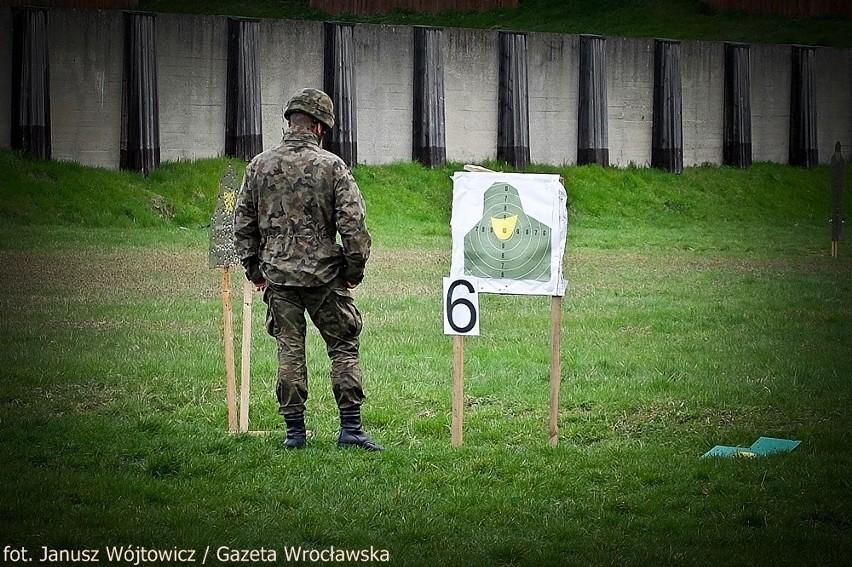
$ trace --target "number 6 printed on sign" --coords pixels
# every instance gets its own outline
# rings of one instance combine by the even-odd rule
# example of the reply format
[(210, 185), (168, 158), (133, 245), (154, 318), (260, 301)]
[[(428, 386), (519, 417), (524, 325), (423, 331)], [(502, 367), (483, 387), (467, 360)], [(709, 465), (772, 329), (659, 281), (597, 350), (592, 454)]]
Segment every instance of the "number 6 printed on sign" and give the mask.
[(443, 278), (444, 302), (444, 335), (455, 335), (480, 336), (479, 319), (478, 282), (473, 278)]

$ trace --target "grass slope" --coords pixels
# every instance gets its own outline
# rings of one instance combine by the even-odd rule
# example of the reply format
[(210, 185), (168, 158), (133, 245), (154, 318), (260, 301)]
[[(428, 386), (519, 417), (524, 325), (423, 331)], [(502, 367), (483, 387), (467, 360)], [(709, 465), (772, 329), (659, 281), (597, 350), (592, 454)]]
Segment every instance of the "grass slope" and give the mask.
[(309, 7), (307, 0), (265, 0), (249, 2), (226, 0), (204, 0), (193, 2), (177, 2), (173, 0), (141, 0), (138, 9), (159, 12), (238, 15), (254, 17), (343, 21), (401, 25), (434, 25), (438, 26), (584, 34), (592, 33), (613, 36), (636, 37), (663, 37), (687, 40), (736, 41), (759, 43), (793, 43), (839, 47), (852, 47), (852, 20), (835, 16), (803, 18), (736, 13), (715, 13), (706, 5), (696, 0), (537, 0), (520, 0), (518, 8), (510, 10), (494, 10), (482, 13), (450, 11), (442, 14), (418, 13), (399, 10), (392, 13), (358, 17), (350, 14), (329, 15)]
[[(616, 169), (593, 166), (559, 168), (539, 165), (529, 166), (528, 171), (562, 174), (568, 192), (571, 226), (584, 229), (571, 235), (576, 245), (600, 248), (662, 246), (693, 250), (699, 249), (753, 251), (765, 249), (780, 253), (789, 249), (822, 250), (827, 238), (830, 201), (828, 165), (807, 170), (762, 162), (746, 170), (712, 166), (688, 168), (680, 176), (649, 168)], [(73, 163), (31, 160), (14, 151), (0, 150), (0, 216), (3, 225), (68, 227), (81, 226), (106, 232), (133, 227), (199, 229), (209, 225), (221, 174), (230, 163), (242, 177), (244, 163), (226, 158), (165, 163), (147, 178), (135, 173), (87, 168)], [(459, 163), (432, 170), (408, 162), (381, 166), (359, 166), (353, 172), (368, 202), (369, 225), (381, 245), (408, 247), (448, 238), (453, 172), (462, 169)], [(505, 164), (494, 162), (483, 164), (494, 169), (506, 168)], [(852, 172), (852, 166), (847, 166), (847, 180)]]
[[(571, 221), (565, 267), (570, 284), (564, 305), (559, 447), (547, 447), (548, 301), (533, 297), (482, 296), (482, 336), (465, 341), (465, 445), (454, 450), (449, 443), (452, 344), (441, 332), (441, 279), (449, 270), (450, 174), (456, 166), (434, 171), (410, 164), (355, 168), (377, 244), (356, 299), (365, 317), (362, 356), (367, 394), (365, 425), (389, 450), (377, 455), (335, 450), (336, 415), (322, 340), (313, 331), (308, 338), (310, 447), (296, 454), (279, 450), (281, 426), (273, 398), (277, 355), (263, 329), (264, 309), (258, 296), (253, 305), (252, 428), (277, 431), (273, 436), (231, 436), (226, 433), (219, 274), (206, 268), (207, 228), (224, 160), (171, 163), (151, 177), (28, 160), (3, 150), (0, 155), (0, 441), (3, 453), (0, 516), (2, 546), (26, 547), (36, 559), (42, 546), (70, 550), (118, 546), (195, 549), (199, 562), (207, 548), (274, 549), (280, 562), (289, 550), (380, 549), (397, 565), (847, 565), (852, 554), (852, 438), (849, 434), (852, 402), (852, 261), (844, 244), (839, 259), (828, 258), (828, 171), (759, 164), (746, 171), (709, 167), (689, 169), (679, 176), (651, 170), (588, 167), (560, 169), (570, 194)], [(699, 456), (716, 444), (748, 446), (760, 435), (803, 440), (793, 453), (766, 458), (701, 460)]]

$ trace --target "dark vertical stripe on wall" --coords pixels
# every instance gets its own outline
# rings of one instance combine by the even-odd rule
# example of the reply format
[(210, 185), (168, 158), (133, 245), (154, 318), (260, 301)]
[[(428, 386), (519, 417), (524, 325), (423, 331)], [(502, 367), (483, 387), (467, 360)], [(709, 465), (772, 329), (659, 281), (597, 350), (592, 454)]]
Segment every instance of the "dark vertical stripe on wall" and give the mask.
[(752, 143), (750, 93), (750, 49), (748, 45), (727, 43), (725, 47), (723, 159), (723, 165), (746, 168), (752, 165)]
[(325, 23), (324, 64), (324, 90), (331, 98), (334, 105), (336, 125), (325, 137), (325, 148), (342, 158), (347, 165), (352, 166), (357, 165), (357, 132), (353, 24)]
[(13, 38), (11, 130), (11, 146), (32, 156), (47, 159), (51, 159), (51, 137), (48, 42), (47, 37), (47, 11), (38, 9), (16, 9), (13, 13)]
[(415, 26), (414, 31), (413, 119), (413, 145), (412, 158), (428, 167), (443, 166), (446, 161), (444, 87), (443, 58), (443, 29)]
[(792, 46), (792, 69), (791, 92), (789, 160), (790, 165), (809, 167), (818, 165), (817, 120), (814, 48), (805, 46)]
[(155, 16), (151, 14), (124, 13), (124, 62), (120, 164), (120, 168), (147, 173), (159, 166), (160, 158), (158, 95), (156, 52)]
[(500, 32), (499, 40), (500, 52), (498, 104), (498, 136), (497, 159), (508, 162), (516, 169), (522, 169), (528, 165), (530, 160), (528, 88), (527, 43), (525, 33)]
[(681, 74), (679, 65), (680, 57), (680, 41), (657, 39), (655, 42), (652, 143), (652, 154), (651, 165), (675, 173), (681, 173), (683, 168), (682, 117), (682, 93)]
[(262, 151), (261, 102), (260, 75), (258, 61), (259, 55), (259, 40), (260, 30), (259, 21), (229, 18), (228, 24), (225, 151), (227, 155), (249, 160)]
[(608, 143), (608, 127), (605, 38), (600, 36), (580, 35), (580, 61), (579, 84), (577, 159), (577, 165), (595, 163), (604, 166), (609, 166)]

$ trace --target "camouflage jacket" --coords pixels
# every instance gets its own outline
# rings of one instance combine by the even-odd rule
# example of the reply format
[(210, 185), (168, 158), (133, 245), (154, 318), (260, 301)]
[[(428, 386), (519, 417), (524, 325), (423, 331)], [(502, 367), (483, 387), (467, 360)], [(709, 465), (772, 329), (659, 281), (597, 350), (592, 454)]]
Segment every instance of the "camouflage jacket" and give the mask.
[(279, 146), (256, 156), (248, 165), (235, 207), (234, 240), (236, 253), (246, 268), (249, 279), (256, 282), (257, 269), (270, 284), (312, 287), (328, 283), (341, 273), (346, 282), (361, 283), (370, 251), (371, 237), (365, 225), (365, 205), (359, 189), (347, 166), (339, 157), (321, 148), (314, 134), (305, 129), (288, 129)]

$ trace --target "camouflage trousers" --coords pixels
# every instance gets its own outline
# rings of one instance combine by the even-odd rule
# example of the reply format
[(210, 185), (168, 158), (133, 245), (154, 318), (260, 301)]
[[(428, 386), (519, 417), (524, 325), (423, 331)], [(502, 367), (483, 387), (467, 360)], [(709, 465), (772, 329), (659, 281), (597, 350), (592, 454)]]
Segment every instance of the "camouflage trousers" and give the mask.
[(306, 312), (324, 340), (331, 363), (331, 377), (332, 389), (338, 408), (346, 409), (360, 406), (365, 396), (362, 389), (362, 376), (359, 361), (359, 337), (362, 327), (362, 318), (354, 303), (351, 294), (340, 281), (336, 280), (327, 286), (311, 287), (286, 286), (274, 288), (270, 286), (265, 290), (264, 299), (268, 307), (266, 329), (277, 341), (279, 363), (276, 390), (280, 414), (285, 415), (304, 411), (308, 393), (305, 341), (307, 329)]

